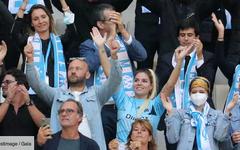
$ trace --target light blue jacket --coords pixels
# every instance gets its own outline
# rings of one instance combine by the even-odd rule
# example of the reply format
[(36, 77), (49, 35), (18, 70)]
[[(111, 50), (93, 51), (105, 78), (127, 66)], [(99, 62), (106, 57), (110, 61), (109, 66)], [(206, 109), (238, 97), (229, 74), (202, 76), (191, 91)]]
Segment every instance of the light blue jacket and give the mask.
[[(85, 86), (84, 90), (80, 95), (80, 99), (83, 107), (83, 111), (87, 117), (90, 129), (92, 138), (97, 142), (101, 150), (106, 150), (106, 147), (101, 118), (101, 108), (108, 100), (112, 95), (112, 94), (116, 92), (121, 82), (122, 78), (122, 73), (120, 68), (116, 60), (111, 60), (111, 70), (110, 75), (106, 82), (101, 86), (92, 86), (88, 88)], [(61, 128), (58, 118), (58, 111), (60, 107), (63, 102), (70, 98), (74, 98), (74, 97), (69, 90), (58, 88), (53, 88), (49, 86), (42, 81), (40, 81), (38, 73), (35, 68), (33, 63), (27, 64), (26, 69), (26, 73), (29, 84), (36, 93), (45, 101), (51, 106), (52, 106), (51, 111), (51, 119), (50, 124), (54, 134), (62, 129)]]
[[(174, 109), (172, 114), (170, 116), (166, 116), (165, 121), (167, 129), (167, 138), (169, 143), (178, 143), (177, 148), (177, 150), (192, 150), (193, 148), (194, 140), (195, 138), (196, 128), (191, 125), (191, 115), (185, 110), (178, 110)], [(218, 147), (219, 142), (221, 142), (228, 139), (228, 133), (230, 122), (229, 117), (223, 114), (222, 112), (214, 110), (215, 109), (210, 108), (207, 117), (207, 124), (206, 124), (211, 150), (219, 150), (219, 145)]]

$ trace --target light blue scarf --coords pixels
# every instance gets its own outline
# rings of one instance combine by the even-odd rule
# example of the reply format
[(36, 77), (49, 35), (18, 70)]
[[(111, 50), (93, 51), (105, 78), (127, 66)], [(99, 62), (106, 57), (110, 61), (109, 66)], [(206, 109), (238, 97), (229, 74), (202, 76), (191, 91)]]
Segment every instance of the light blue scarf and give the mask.
[(196, 51), (194, 51), (192, 56), (187, 67), (186, 73), (184, 70), (185, 62), (185, 60), (183, 61), (181, 69), (179, 78), (175, 86), (175, 90), (174, 91), (171, 95), (170, 98), (173, 104), (173, 106), (177, 108), (178, 109), (187, 109), (189, 105), (190, 102), (189, 89), (190, 84), (191, 80), (197, 76), (196, 68), (197, 64), (197, 60)]
[(240, 75), (240, 65), (237, 65), (235, 69), (235, 72), (233, 76), (233, 80), (232, 85), (229, 92), (227, 98), (225, 107), (226, 106), (227, 106), (232, 99), (233, 99), (234, 95), (234, 93), (239, 92)]
[[(123, 81), (122, 85), (124, 86), (124, 89), (127, 95), (130, 96), (134, 96), (133, 87), (133, 82), (134, 78), (133, 71), (130, 60), (128, 55), (127, 50), (124, 44), (122, 39), (117, 35), (115, 38), (115, 40), (117, 40), (120, 46), (120, 48), (117, 53), (118, 57), (118, 61), (122, 69)], [(102, 85), (106, 79), (106, 77), (103, 71), (103, 69), (101, 65), (98, 70), (95, 72), (94, 79), (94, 84), (97, 85)]]
[(52, 33), (50, 35), (50, 41), (48, 45), (48, 47), (45, 58), (44, 57), (42, 50), (42, 43), (40, 38), (38, 34), (36, 32), (35, 35), (28, 38), (29, 43), (31, 41), (34, 48), (34, 64), (39, 74), (41, 80), (46, 82), (48, 85), (49, 80), (46, 74), (47, 70), (48, 62), (48, 58), (50, 54), (51, 48), (51, 43), (53, 46), (54, 53), (53, 51), (54, 57), (54, 87), (57, 87), (66, 88), (66, 69), (65, 62), (61, 40), (60, 38)]
[(194, 127), (196, 127), (196, 137), (198, 150), (211, 150), (210, 144), (209, 142), (209, 138), (207, 133), (207, 129), (205, 124), (207, 123), (207, 115), (209, 111), (210, 107), (208, 103), (206, 102), (204, 107), (203, 112), (200, 112), (196, 110), (192, 103), (190, 103), (189, 108), (189, 112), (192, 117), (191, 121), (191, 125)]

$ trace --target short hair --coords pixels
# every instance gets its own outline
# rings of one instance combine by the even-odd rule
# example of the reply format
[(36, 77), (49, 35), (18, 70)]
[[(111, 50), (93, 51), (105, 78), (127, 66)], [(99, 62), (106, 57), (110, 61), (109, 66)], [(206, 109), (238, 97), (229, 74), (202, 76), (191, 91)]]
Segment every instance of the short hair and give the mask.
[[(49, 31), (55, 33), (56, 33), (54, 25), (54, 19), (51, 13), (44, 5), (40, 4), (36, 4), (34, 5), (30, 8), (28, 18), (29, 16), (28, 20), (30, 24), (31, 27), (32, 21), (32, 15), (33, 11), (37, 9), (41, 9), (46, 13), (49, 18)], [(31, 29), (31, 30), (35, 32), (35, 30), (32, 26)]]
[(152, 136), (151, 142), (150, 140), (148, 143), (148, 150), (156, 150), (157, 148), (157, 146), (154, 139), (153, 134), (153, 129), (151, 123), (146, 119), (137, 119), (132, 123), (131, 128), (131, 129), (128, 136), (127, 141), (127, 147), (130, 145), (131, 137), (133, 130), (135, 125), (140, 124), (140, 125), (145, 127), (148, 131), (150, 136)]
[(150, 93), (149, 93), (147, 97), (148, 99), (152, 99), (156, 96), (158, 88), (158, 83), (157, 85), (158, 80), (156, 76), (156, 75), (152, 69), (140, 69), (136, 71), (135, 76), (139, 73), (144, 73), (149, 77), (150, 81), (150, 84), (151, 82), (153, 88), (152, 89)]
[(72, 102), (76, 104), (77, 106), (77, 113), (79, 113), (81, 117), (82, 115), (83, 117), (83, 108), (81, 103), (75, 100), (70, 98), (71, 99), (68, 99), (61, 104), (60, 109), (61, 109), (63, 105), (67, 102)]
[(26, 76), (23, 71), (19, 70), (15, 68), (9, 70), (4, 73), (1, 80), (3, 80), (6, 75), (10, 75), (14, 77), (17, 82), (18, 85), (23, 85), (27, 88), (25, 89), (29, 89), (29, 86)]
[(194, 15), (189, 17), (188, 17), (184, 19), (181, 21), (180, 22), (177, 28), (177, 36), (179, 36), (180, 30), (185, 30), (191, 28), (193, 28), (195, 33), (195, 36), (198, 36), (200, 31), (199, 24), (197, 20)]
[(95, 7), (93, 12), (92, 13), (91, 18), (91, 22), (92, 26), (97, 26), (97, 21), (103, 21), (107, 19), (105, 18), (104, 17), (104, 10), (115, 10), (115, 9), (112, 5), (103, 3), (101, 4), (100, 4)]

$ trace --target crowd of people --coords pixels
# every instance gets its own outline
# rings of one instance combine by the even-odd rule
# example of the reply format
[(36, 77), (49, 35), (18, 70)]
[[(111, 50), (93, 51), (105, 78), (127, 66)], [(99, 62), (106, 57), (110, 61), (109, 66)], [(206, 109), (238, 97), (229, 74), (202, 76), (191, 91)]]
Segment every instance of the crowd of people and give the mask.
[[(134, 0), (51, 0), (41, 0), (41, 4), (27, 0), (22, 0), (20, 4), (13, 0), (1, 0), (0, 5), (0, 68), (2, 97), (0, 107), (0, 136), (33, 136), (35, 143), (34, 149), (39, 150), (152, 150), (161, 149), (162, 145), (157, 145), (157, 130), (164, 130), (166, 146), (167, 150), (240, 150), (240, 105), (239, 101), (240, 77), (240, 7), (240, 0), (136, 0), (135, 35), (131, 35), (125, 27), (121, 14)], [(227, 78), (230, 88), (223, 110), (216, 110), (212, 96), (216, 71), (218, 67)], [(55, 28), (52, 5), (63, 13), (62, 19), (66, 27), (65, 31), (62, 35), (58, 35)], [(153, 69), (153, 61), (156, 51), (158, 54), (156, 70)]]

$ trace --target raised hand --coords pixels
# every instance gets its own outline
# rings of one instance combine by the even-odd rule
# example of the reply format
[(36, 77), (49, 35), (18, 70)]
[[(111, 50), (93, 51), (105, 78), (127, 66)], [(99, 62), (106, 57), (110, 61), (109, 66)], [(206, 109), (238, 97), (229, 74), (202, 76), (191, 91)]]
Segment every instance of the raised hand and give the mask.
[(203, 57), (203, 52), (202, 54), (203, 49), (203, 45), (200, 39), (198, 38), (196, 38), (195, 40), (194, 38), (193, 45), (196, 49), (197, 57), (198, 55), (198, 60), (201, 60)]
[[(219, 18), (219, 21), (214, 13), (212, 13), (211, 17), (212, 15), (212, 21), (213, 21), (216, 28), (217, 28), (218, 32), (223, 34), (224, 32), (224, 26), (221, 20)], [(223, 38), (223, 37), (222, 36), (222, 38)]]
[(28, 64), (29, 63), (32, 63), (33, 62), (34, 50), (34, 49), (31, 42), (29, 42), (24, 48), (24, 53), (27, 59)]
[(160, 93), (160, 97), (164, 108), (167, 110), (167, 114), (170, 115), (172, 111), (173, 106), (172, 105), (170, 98), (165, 95), (164, 93)]
[(8, 83), (7, 95), (6, 99), (9, 103), (13, 102), (13, 100), (16, 95), (18, 91), (18, 87), (17, 83), (10, 83), (9, 85)]
[(127, 41), (128, 41), (130, 37), (130, 35), (125, 28), (124, 24), (123, 23), (122, 18), (120, 13), (115, 11), (112, 11), (110, 15), (110, 21), (116, 24), (117, 25), (117, 29), (121, 34), (126, 42)]
[(28, 91), (24, 85), (18, 85), (18, 92), (22, 97), (25, 101), (25, 103), (29, 101), (30, 101), (30, 97), (29, 96)]
[(1, 41), (0, 50), (0, 63), (1, 65), (6, 55), (7, 51), (7, 46), (5, 42), (3, 41)]
[(110, 141), (108, 145), (108, 148), (111, 150), (118, 150), (119, 143), (117, 139), (114, 139)]
[(129, 149), (130, 148), (132, 150), (139, 150), (141, 147), (141, 142), (139, 141), (130, 141)]
[(236, 92), (234, 95), (233, 99), (227, 106), (225, 110), (225, 113), (228, 114), (230, 113), (233, 108), (234, 108), (238, 101), (239, 96), (239, 92)]
[(175, 49), (175, 54), (176, 62), (177, 62), (184, 60), (182, 59), (186, 57), (185, 56), (189, 54), (193, 46), (193, 44), (189, 46), (180, 46)]
[(92, 39), (96, 44), (98, 48), (104, 48), (104, 44), (106, 43), (106, 39), (107, 35), (106, 32), (102, 38), (102, 36), (99, 31), (96, 27), (94, 27), (92, 28), (92, 32), (90, 32), (90, 34), (92, 38)]

